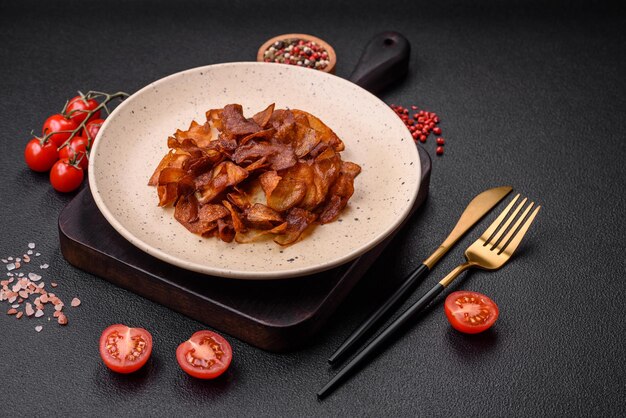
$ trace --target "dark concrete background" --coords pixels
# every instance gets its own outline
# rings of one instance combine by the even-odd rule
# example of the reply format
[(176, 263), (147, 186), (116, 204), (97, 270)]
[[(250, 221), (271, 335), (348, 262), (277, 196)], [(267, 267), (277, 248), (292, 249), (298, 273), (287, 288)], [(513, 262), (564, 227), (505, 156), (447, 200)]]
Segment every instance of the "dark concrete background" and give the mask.
[[(40, 334), (34, 332), (35, 321), (0, 315), (0, 368), (4, 400), (0, 415), (119, 415), (378, 416), (385, 415), (469, 416), (624, 416), (625, 412), (624, 317), (624, 180), (626, 88), (626, 19), (622, 11), (608, 3), (552, 1), (339, 2), (235, 1), (219, 2), (105, 1), (0, 1), (0, 124), (2, 180), (0, 184), (0, 257), (19, 254), (33, 240), (51, 267), (45, 274), (59, 282), (58, 294), (68, 301), (77, 294), (84, 304), (71, 312), (67, 328), (45, 324)], [(440, 114), (447, 143), (445, 156), (435, 157), (433, 137), (425, 146), (434, 158), (430, 198), (308, 349), (287, 354), (266, 353), (231, 338), (236, 357), (229, 373), (215, 382), (198, 382), (181, 373), (173, 357), (176, 345), (204, 326), (71, 267), (60, 255), (56, 222), (59, 211), (72, 197), (54, 193), (45, 176), (29, 172), (21, 157), (31, 129), (38, 130), (47, 115), (56, 112), (76, 90), (135, 91), (150, 82), (177, 71), (207, 64), (254, 59), (259, 44), (278, 33), (310, 32), (332, 43), (339, 56), (337, 75), (348, 77), (369, 37), (386, 29), (404, 33), (413, 45), (410, 77), (381, 97), (389, 103), (420, 106)], [(470, 272), (454, 288), (482, 291), (498, 302), (502, 315), (493, 330), (472, 338), (450, 329), (440, 305), (434, 308), (399, 340), (323, 403), (314, 394), (333, 375), (325, 359), (403, 275), (430, 253), (450, 230), (466, 203), (481, 190), (507, 183), (544, 206), (513, 262), (496, 273)], [(100, 331), (116, 321), (150, 329), (157, 343), (147, 368), (133, 376), (116, 376), (103, 367), (96, 350)], [(486, 220), (449, 254), (418, 289), (413, 300), (462, 260), (462, 252), (488, 224)]]

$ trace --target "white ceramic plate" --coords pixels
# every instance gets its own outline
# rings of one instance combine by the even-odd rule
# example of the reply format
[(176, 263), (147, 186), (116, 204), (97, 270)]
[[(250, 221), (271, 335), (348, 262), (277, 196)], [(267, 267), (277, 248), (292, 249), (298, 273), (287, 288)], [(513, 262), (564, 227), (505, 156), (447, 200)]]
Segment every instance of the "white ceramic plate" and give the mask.
[[(174, 74), (146, 86), (119, 105), (106, 120), (93, 147), (89, 167), (89, 183), (96, 204), (109, 223), (130, 242), (150, 255), (185, 269), (216, 276), (246, 279), (269, 279), (301, 276), (325, 270), (347, 262), (368, 251), (394, 231), (408, 214), (416, 198), (421, 174), (418, 154), (413, 140), (402, 122), (386, 104), (365, 90), (344, 79), (318, 71), (283, 65), (260, 63), (228, 63), (197, 68)], [(167, 138), (179, 128), (186, 129), (193, 118), (203, 124), (205, 111), (232, 103), (242, 104), (247, 117), (273, 103), (279, 108), (298, 108), (316, 115), (346, 143), (342, 159), (360, 164), (362, 172), (355, 180), (355, 192), (338, 221), (315, 228), (311, 235), (291, 246), (281, 247), (272, 241), (244, 244), (226, 243), (216, 238), (202, 238), (189, 232), (173, 218), (173, 208), (159, 208), (156, 189), (147, 185), (148, 179), (167, 150)]]

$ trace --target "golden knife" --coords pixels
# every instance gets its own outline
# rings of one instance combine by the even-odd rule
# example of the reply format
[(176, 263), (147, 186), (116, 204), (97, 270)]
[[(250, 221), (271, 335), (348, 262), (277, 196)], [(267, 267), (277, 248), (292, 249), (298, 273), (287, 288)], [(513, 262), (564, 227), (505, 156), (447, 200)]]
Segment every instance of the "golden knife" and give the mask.
[(410, 273), (395, 293), (379, 308), (366, 319), (343, 343), (328, 360), (330, 364), (336, 364), (350, 352), (355, 346), (394, 305), (404, 296), (408, 295), (414, 284), (426, 277), (429, 272), (434, 266), (465, 233), (512, 191), (512, 186), (502, 186), (484, 191), (475, 197), (468, 205), (462, 214), (454, 228), (442, 244), (414, 270)]

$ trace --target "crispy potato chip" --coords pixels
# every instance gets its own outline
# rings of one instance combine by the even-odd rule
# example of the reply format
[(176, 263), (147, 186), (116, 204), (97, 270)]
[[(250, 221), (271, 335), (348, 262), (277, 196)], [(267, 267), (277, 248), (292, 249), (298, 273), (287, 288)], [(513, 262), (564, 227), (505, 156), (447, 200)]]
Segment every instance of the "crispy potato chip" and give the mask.
[(224, 161), (216, 166), (210, 173), (206, 173), (196, 179), (195, 185), (198, 190), (199, 198), (199, 203), (208, 203), (218, 196), (229, 187), (237, 184), (244, 180), (248, 175), (249, 172), (230, 161)]
[(235, 231), (231, 222), (222, 220), (224, 219), (220, 219), (217, 221), (218, 233), (219, 238), (226, 242), (232, 242), (235, 236)]
[(254, 115), (252, 118), (257, 124), (259, 126), (263, 129), (265, 129), (267, 124), (269, 123), (271, 117), (274, 112), (275, 105), (276, 104), (272, 103), (264, 110)]
[(186, 160), (190, 158), (190, 156), (186, 154), (181, 154), (171, 151), (166, 154), (159, 164), (155, 170), (147, 185), (154, 186), (158, 184), (158, 179), (160, 174), (163, 169), (168, 167), (177, 168), (181, 168)]
[(265, 205), (259, 203), (255, 203), (244, 212), (244, 216), (245, 222), (249, 227), (257, 229), (266, 230), (274, 228), (279, 223), (283, 223), (284, 220), (280, 213)]
[(239, 232), (235, 234), (235, 241), (239, 243), (248, 243), (258, 241), (264, 237), (268, 237), (277, 235), (282, 234), (287, 230), (288, 225), (287, 221), (273, 228), (264, 230), (260, 229), (251, 229), (246, 232)]
[(231, 204), (231, 203), (226, 200), (222, 201), (222, 203), (228, 210), (231, 216), (233, 228), (234, 228), (235, 232), (245, 232), (247, 229), (240, 216), (240, 215)]
[(314, 222), (316, 218), (315, 214), (300, 208), (291, 208), (288, 213), (286, 220), (288, 225), (284, 233), (275, 237), (274, 241), (280, 245), (288, 245), (294, 243), (299, 238), (306, 228)]
[(156, 186), (160, 206), (174, 205), (174, 218), (191, 232), (206, 237), (215, 236), (226, 242), (246, 243), (271, 238), (279, 245), (289, 245), (298, 241), (304, 232), (315, 223), (328, 223), (336, 220), (354, 192), (354, 179), (362, 170), (357, 164), (343, 161), (339, 153), (344, 149), (344, 144), (331, 129), (316, 117), (302, 110), (275, 109), (274, 103), (251, 118), (245, 119), (241, 105), (232, 104), (220, 109), (212, 109), (206, 112), (205, 123), (192, 122), (187, 130), (177, 130), (167, 141), (169, 151), (160, 162), (149, 180), (149, 185)]
[(231, 104), (225, 106), (222, 113), (223, 131), (229, 136), (233, 136), (248, 135), (262, 130), (256, 122), (246, 119), (243, 115), (242, 105), (237, 104)]

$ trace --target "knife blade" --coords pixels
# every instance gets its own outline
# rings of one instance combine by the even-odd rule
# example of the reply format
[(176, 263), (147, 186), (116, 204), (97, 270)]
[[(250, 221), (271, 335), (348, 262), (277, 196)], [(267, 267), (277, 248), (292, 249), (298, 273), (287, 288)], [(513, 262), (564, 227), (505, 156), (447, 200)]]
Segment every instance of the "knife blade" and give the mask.
[(427, 258), (407, 276), (401, 285), (391, 297), (379, 308), (368, 317), (342, 344), (331, 356), (327, 361), (332, 365), (336, 364), (355, 348), (356, 344), (364, 338), (379, 320), (395, 306), (401, 299), (409, 294), (409, 290), (421, 279), (425, 278), (434, 266), (455, 244), (467, 232), (505, 197), (513, 190), (511, 186), (501, 186), (484, 191), (472, 199), (461, 215), (454, 228), (440, 246)]

